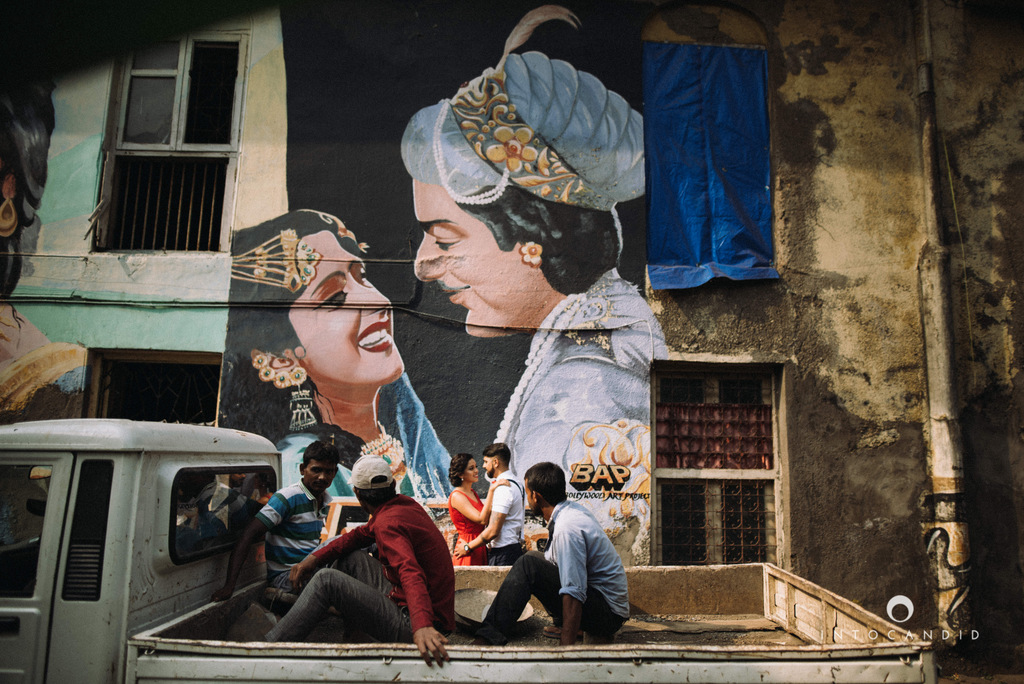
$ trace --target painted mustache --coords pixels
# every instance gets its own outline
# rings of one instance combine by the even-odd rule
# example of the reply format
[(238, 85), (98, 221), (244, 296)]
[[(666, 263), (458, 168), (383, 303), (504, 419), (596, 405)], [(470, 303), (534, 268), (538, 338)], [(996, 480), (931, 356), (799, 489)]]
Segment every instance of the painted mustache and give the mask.
[(437, 281), (438, 285), (443, 291), (448, 292), (458, 292), (466, 290), (470, 288), (470, 285), (454, 286), (449, 285), (442, 281)]

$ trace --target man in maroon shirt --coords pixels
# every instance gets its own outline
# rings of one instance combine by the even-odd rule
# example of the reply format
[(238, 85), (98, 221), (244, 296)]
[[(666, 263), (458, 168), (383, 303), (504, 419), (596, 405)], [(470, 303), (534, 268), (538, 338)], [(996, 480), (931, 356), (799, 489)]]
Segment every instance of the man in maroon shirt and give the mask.
[[(435, 659), (439, 666), (449, 658), (443, 644), (449, 643), (443, 632), (454, 631), (454, 570), (444, 538), (421, 505), (407, 496), (396, 494), (394, 480), (388, 464), (379, 456), (363, 456), (352, 467), (350, 483), (361, 505), (371, 516), (368, 523), (337, 538), (292, 567), (289, 578), (296, 590), (309, 583), (287, 615), (266, 636), (267, 641), (303, 641), (333, 605), (343, 618), (352, 617), (354, 626), (378, 640), (386, 642), (414, 642), (428, 665)], [(380, 561), (359, 550), (377, 543)], [(316, 570), (336, 560), (338, 569)]]

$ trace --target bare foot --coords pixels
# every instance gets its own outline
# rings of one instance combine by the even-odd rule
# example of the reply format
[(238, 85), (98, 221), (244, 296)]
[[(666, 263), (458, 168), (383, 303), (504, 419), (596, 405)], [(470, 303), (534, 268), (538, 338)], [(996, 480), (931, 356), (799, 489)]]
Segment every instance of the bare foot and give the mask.
[[(555, 625), (548, 625), (543, 628), (542, 632), (543, 636), (554, 639), (561, 639), (562, 629)], [(579, 637), (579, 633), (577, 633), (577, 638)]]

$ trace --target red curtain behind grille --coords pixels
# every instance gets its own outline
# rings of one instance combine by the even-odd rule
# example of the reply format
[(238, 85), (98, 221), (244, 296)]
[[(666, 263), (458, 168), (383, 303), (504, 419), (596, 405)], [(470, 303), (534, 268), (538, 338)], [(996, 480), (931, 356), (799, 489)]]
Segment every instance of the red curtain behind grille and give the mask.
[(769, 469), (773, 467), (773, 443), (770, 405), (730, 404), (658, 403), (656, 410), (656, 467), (669, 468), (744, 469)]

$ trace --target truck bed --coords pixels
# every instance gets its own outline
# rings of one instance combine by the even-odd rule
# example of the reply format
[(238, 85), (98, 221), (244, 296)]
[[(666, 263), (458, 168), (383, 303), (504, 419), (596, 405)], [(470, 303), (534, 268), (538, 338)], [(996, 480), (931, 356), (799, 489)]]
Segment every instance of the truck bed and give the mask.
[[(505, 648), (471, 646), (472, 635), (461, 631), (451, 635), (450, 661), (443, 668), (427, 667), (411, 644), (346, 643), (340, 619), (328, 618), (306, 643), (224, 642), (228, 627), (262, 594), (261, 586), (252, 586), (225, 603), (207, 606), (164, 626), (138, 635), (129, 641), (129, 671), (137, 682), (171, 682), (245, 679), (260, 682), (354, 681), (635, 682), (934, 682), (936, 677), (931, 642), (899, 641), (906, 632), (834, 594), (768, 563), (736, 566), (628, 569), (632, 614), (611, 645), (562, 647), (540, 633), (549, 620), (539, 605)], [(457, 571), (457, 588), (497, 589), (505, 570), (494, 568), (467, 568)]]

